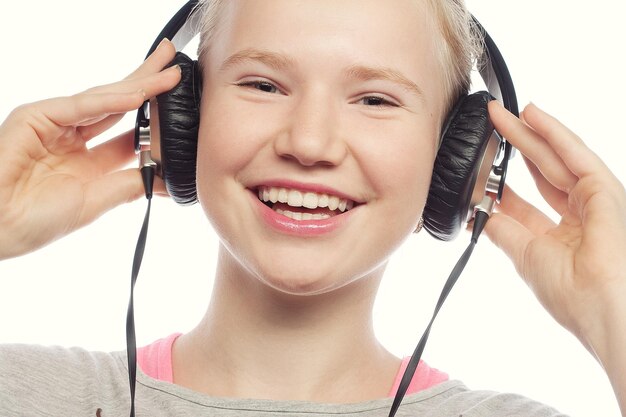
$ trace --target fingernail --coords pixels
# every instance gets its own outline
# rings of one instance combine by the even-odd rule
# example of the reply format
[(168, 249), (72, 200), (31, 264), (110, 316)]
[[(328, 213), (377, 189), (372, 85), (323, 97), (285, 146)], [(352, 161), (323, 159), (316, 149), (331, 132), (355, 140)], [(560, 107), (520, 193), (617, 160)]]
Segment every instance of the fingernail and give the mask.
[(526, 108), (531, 107), (532, 107), (541, 111), (543, 111), (540, 107), (535, 104), (534, 102), (530, 101), (526, 107)]
[(179, 64), (177, 64), (172, 67), (177, 68), (180, 73), (182, 73), (182, 70)]
[(141, 93), (144, 98), (146, 97), (146, 93), (145, 93), (144, 89), (140, 89), (136, 91), (138, 92), (136, 93)]
[(165, 38), (163, 38), (159, 44), (156, 49), (158, 49), (164, 44), (167, 42), (169, 42), (169, 40), (166, 36)]

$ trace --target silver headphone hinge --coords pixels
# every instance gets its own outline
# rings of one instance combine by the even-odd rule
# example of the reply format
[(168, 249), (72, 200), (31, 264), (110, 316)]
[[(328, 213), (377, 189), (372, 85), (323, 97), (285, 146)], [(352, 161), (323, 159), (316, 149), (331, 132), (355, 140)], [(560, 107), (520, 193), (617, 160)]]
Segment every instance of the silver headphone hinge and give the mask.
[(149, 166), (156, 167), (157, 164), (153, 161), (151, 157), (150, 146), (150, 126), (146, 127), (139, 127), (139, 168), (147, 167)]
[(481, 211), (485, 213), (490, 216), (491, 216), (492, 213), (496, 202), (494, 197), (493, 196), (493, 195), (489, 194), (485, 195), (480, 203), (474, 207), (474, 216), (476, 212)]

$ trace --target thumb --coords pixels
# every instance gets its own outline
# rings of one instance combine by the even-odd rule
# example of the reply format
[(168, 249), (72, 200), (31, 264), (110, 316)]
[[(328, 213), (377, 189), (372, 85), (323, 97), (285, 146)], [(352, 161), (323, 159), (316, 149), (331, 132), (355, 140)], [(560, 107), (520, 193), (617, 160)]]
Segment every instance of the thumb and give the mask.
[(524, 260), (527, 247), (534, 237), (532, 233), (514, 219), (502, 213), (493, 213), (485, 226), (484, 232), (490, 240), (510, 258), (519, 274), (523, 276)]
[(144, 187), (140, 171), (135, 168), (114, 172), (96, 179), (87, 184), (85, 190), (85, 205), (79, 221), (80, 226), (86, 225), (99, 217), (106, 212), (122, 204), (131, 202), (145, 195)]

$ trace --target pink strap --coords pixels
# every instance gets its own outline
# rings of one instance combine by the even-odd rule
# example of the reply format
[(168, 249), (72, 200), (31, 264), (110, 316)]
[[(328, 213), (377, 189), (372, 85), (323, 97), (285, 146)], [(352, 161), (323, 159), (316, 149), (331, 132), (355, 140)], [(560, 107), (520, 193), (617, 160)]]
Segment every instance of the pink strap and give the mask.
[[(172, 347), (174, 342), (182, 333), (175, 333), (167, 337), (158, 340), (149, 345), (142, 347), (137, 350), (137, 361), (140, 368), (144, 374), (154, 379), (166, 382), (173, 383), (172, 354)], [(407, 395), (426, 389), (445, 381), (449, 379), (447, 374), (429, 366), (425, 362), (420, 361), (410, 385), (407, 391)], [(405, 357), (402, 362), (399, 370), (397, 374), (392, 388), (388, 395), (389, 397), (393, 397), (397, 390), (405, 370), (411, 357)]]
[[(419, 364), (408, 388), (406, 395), (413, 394), (436, 385), (449, 379), (449, 375), (434, 368), (429, 367), (424, 361), (420, 360)], [(401, 381), (402, 377), (410, 359), (410, 357), (405, 357), (402, 362), (399, 370), (397, 374), (392, 388), (387, 397), (394, 397)]]
[(174, 334), (158, 340), (149, 345), (137, 349), (137, 363), (142, 372), (148, 376), (154, 379), (166, 382), (173, 383), (172, 354), (172, 347), (174, 342), (182, 333), (174, 333)]

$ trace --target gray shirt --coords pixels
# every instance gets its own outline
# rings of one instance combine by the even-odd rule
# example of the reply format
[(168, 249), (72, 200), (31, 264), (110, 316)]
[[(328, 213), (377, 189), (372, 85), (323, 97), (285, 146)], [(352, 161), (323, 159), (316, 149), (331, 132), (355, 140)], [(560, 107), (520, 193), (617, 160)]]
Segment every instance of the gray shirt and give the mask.
[[(0, 349), (0, 417), (37, 416), (77, 417), (82, 416), (95, 417), (98, 409), (101, 417), (125, 417), (129, 415), (129, 391), (125, 352), (92, 352), (77, 348), (48, 347), (25, 345), (2, 345)], [(187, 416), (244, 417), (249, 416), (311, 417), (332, 416), (371, 417), (388, 415), (392, 399), (384, 398), (360, 403), (342, 404), (325, 404), (309, 402), (222, 398), (211, 397), (173, 384), (152, 379), (138, 370), (136, 392), (136, 417)], [(470, 390), (458, 381), (448, 381), (406, 397), (396, 416), (451, 417), (484, 417), (488, 416), (527, 417), (555, 417), (564, 415), (551, 408), (518, 395)]]

